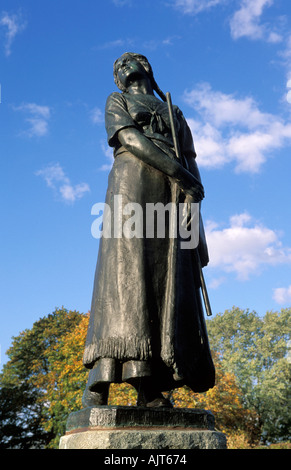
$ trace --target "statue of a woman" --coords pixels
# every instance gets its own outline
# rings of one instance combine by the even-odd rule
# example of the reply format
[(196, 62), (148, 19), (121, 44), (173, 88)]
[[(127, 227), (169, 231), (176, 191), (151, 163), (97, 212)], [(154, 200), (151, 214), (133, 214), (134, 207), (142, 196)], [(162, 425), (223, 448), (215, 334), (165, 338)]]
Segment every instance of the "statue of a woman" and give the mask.
[[(83, 406), (107, 405), (109, 384), (125, 382), (132, 384), (138, 392), (137, 405), (151, 407), (172, 406), (161, 393), (187, 384), (194, 392), (203, 392), (214, 386), (215, 372), (210, 352), (200, 297), (200, 282), (192, 249), (182, 249), (179, 237), (169, 237), (169, 223), (165, 220), (165, 237), (147, 236), (145, 222), (143, 226), (143, 233), (133, 237), (117, 234), (101, 238), (95, 277), (90, 318), (84, 355), (84, 365), (90, 369), (88, 382), (83, 397)], [(122, 209), (129, 203), (136, 203), (146, 212), (147, 204), (162, 203), (164, 208), (168, 203), (200, 202), (204, 196), (190, 130), (181, 111), (174, 105), (175, 120), (183, 163), (175, 155), (168, 108), (163, 94), (157, 85), (150, 65), (143, 55), (125, 52), (114, 64), (115, 83), (121, 91), (112, 93), (106, 101), (105, 122), (109, 145), (113, 147), (115, 160), (109, 176), (106, 203), (110, 209), (108, 217), (112, 228), (117, 217), (122, 222), (129, 218)], [(201, 218), (198, 249), (202, 266), (208, 264), (208, 255)], [(123, 205), (117, 209), (115, 204), (117, 195)]]

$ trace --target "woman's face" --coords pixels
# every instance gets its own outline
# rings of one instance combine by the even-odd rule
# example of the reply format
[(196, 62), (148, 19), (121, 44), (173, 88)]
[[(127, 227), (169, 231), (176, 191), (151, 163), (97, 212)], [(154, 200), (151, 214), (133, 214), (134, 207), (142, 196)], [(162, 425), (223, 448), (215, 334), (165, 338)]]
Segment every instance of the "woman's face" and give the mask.
[(116, 69), (118, 77), (123, 86), (127, 87), (129, 83), (129, 78), (132, 82), (135, 79), (148, 78), (147, 72), (139, 61), (129, 55), (125, 55), (118, 59), (116, 63)]

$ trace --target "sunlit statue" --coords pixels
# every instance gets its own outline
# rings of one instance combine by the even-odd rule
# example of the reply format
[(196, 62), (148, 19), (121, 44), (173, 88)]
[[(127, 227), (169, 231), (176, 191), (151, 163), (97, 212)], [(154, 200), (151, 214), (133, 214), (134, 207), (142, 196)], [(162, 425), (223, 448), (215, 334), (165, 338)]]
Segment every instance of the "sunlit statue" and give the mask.
[[(91, 310), (84, 355), (84, 364), (90, 371), (87, 385), (83, 397), (83, 407), (107, 405), (109, 384), (127, 382), (135, 387), (138, 395), (137, 406), (154, 407), (172, 407), (171, 403), (161, 393), (186, 385), (196, 392), (203, 392), (213, 387), (215, 382), (215, 371), (210, 352), (201, 297), (201, 270), (208, 262), (208, 253), (201, 216), (198, 220), (199, 243), (193, 248), (183, 248), (178, 229), (175, 236), (171, 235), (171, 218), (167, 210), (164, 220), (165, 232), (162, 236), (147, 228), (146, 209), (160, 203), (165, 207), (173, 208), (183, 203), (188, 208), (196, 204), (200, 215), (199, 202), (205, 197), (196, 161), (196, 155), (190, 130), (180, 109), (174, 105), (172, 122), (167, 100), (155, 81), (150, 63), (143, 55), (125, 52), (114, 64), (114, 80), (121, 92), (114, 92), (106, 99), (105, 122), (109, 144), (114, 150), (114, 163), (109, 175), (106, 204), (110, 209), (103, 219), (104, 236), (100, 239)], [(125, 226), (131, 215), (129, 208), (138, 206), (143, 209), (143, 222), (132, 236), (124, 230), (116, 230)], [(173, 125), (177, 132), (180, 155), (175, 151)], [(105, 234), (106, 227), (111, 229), (111, 236)], [(189, 211), (185, 213), (187, 221), (191, 215)], [(116, 219), (121, 223), (116, 229)]]

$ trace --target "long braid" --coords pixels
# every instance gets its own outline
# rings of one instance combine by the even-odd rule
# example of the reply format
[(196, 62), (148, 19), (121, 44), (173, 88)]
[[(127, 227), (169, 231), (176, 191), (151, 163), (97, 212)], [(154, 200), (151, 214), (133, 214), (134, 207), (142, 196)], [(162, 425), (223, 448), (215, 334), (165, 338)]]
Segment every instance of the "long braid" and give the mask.
[(164, 102), (166, 102), (166, 97), (165, 95), (157, 84), (154, 78), (152, 79), (153, 83), (152, 83), (154, 91), (158, 92), (157, 93)]

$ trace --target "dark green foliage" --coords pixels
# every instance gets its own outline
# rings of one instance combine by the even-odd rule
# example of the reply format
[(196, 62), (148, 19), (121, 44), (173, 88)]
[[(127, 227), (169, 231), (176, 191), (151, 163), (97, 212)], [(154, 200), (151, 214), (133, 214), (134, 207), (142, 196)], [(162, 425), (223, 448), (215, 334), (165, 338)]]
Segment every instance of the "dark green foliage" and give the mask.
[(288, 358), (288, 343), (290, 339), (291, 323), (291, 308), (283, 309), (279, 312), (267, 312), (264, 317), (260, 317), (254, 312), (233, 307), (233, 308), (217, 315), (207, 323), (211, 347), (218, 353), (224, 370), (235, 374), (239, 386), (243, 393), (245, 407), (256, 411), (260, 418), (258, 425), (263, 442), (274, 442), (290, 439), (291, 420), (290, 383), (291, 364)]
[(34, 323), (32, 329), (21, 332), (18, 337), (13, 338), (13, 343), (7, 353), (10, 360), (4, 366), (0, 378), (0, 448), (44, 448), (52, 439), (55, 433), (44, 431), (43, 420), (47, 405), (43, 399), (46, 392), (38, 383), (38, 377), (48, 373), (50, 366), (45, 353), (48, 347), (57, 344), (61, 337), (75, 327), (83, 317), (77, 312), (69, 312), (64, 309), (56, 309), (54, 312)]

